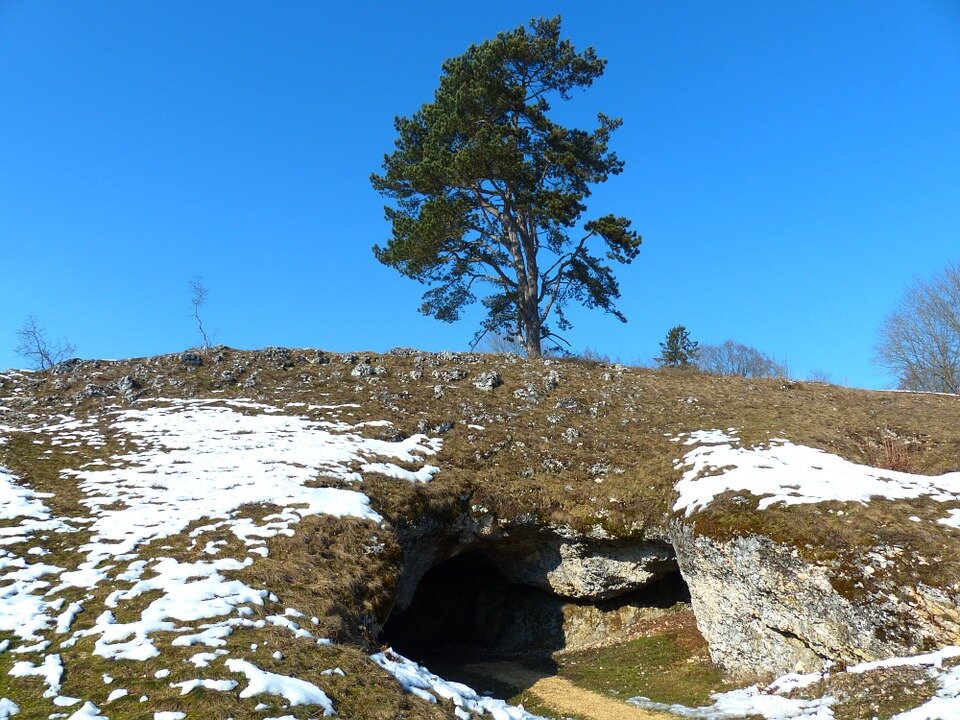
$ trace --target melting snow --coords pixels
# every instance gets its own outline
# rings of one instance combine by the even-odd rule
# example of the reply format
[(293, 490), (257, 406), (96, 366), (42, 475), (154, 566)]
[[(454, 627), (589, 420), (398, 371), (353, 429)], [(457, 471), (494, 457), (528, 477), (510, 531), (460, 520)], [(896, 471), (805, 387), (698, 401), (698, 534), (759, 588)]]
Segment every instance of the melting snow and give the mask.
[[(65, 480), (75, 479), (91, 518), (56, 518), (43, 501), (52, 496), (33, 491), (0, 467), (0, 520), (16, 520), (17, 526), (0, 529), (0, 627), (33, 645), (22, 644), (13, 651), (42, 652), (50, 643), (44, 633), (70, 634), (60, 645), (69, 648), (83, 637), (95, 637), (94, 653), (109, 659), (144, 660), (162, 653), (152, 636), (161, 631), (176, 633), (171, 645), (219, 647), (235, 627), (265, 627), (268, 622), (325, 645), (292, 619), (302, 617), (296, 610), (252, 621), (253, 608), (277, 596), (222, 574), (242, 570), (267, 553), (266, 538), (294, 533), (293, 527), (307, 515), (324, 514), (381, 520), (362, 491), (307, 486), (319, 476), (360, 484), (364, 468), (426, 483), (437, 470), (422, 461), (440, 449), (440, 441), (420, 434), (395, 442), (366, 438), (356, 432), (359, 427), (385, 424), (380, 421), (353, 426), (340, 422), (283, 415), (279, 409), (255, 403), (168, 400), (149, 408), (117, 410), (110, 419), (112, 433), (126, 449), (122, 455), (62, 471)], [(293, 705), (314, 703), (326, 715), (333, 714), (333, 704), (319, 687), (300, 679), (268, 673), (241, 659), (230, 659), (227, 666), (248, 676), (242, 698), (266, 692), (282, 695)], [(250, 554), (241, 559), (221, 558), (184, 563), (169, 557), (139, 559), (141, 547), (183, 533), (190, 525), (207, 520), (189, 534), (206, 555), (218, 554), (228, 532), (245, 544)], [(68, 569), (40, 562), (43, 552), (14, 552), (15, 547), (44, 533), (76, 533), (78, 524), (86, 530), (74, 548), (84, 559)], [(54, 445), (102, 447), (107, 443), (95, 423), (63, 416), (53, 423), (24, 431), (47, 434)], [(18, 661), (9, 672), (13, 677), (40, 676), (46, 685), (45, 697), (58, 699), (63, 667), (59, 654), (49, 654), (38, 663)], [(72, 587), (92, 590), (106, 583), (110, 590), (102, 611), (74, 631), (77, 618), (94, 595), (68, 604), (58, 594)], [(130, 622), (118, 622), (112, 609), (145, 595), (151, 602)], [(227, 692), (236, 688), (236, 681), (199, 679), (176, 684), (184, 694), (197, 687)], [(242, 506), (274, 504), (279, 510), (256, 522), (240, 515)], [(102, 718), (96, 706), (86, 701), (71, 718)], [(193, 655), (194, 664), (201, 668), (223, 651)], [(18, 711), (13, 701), (0, 700), (0, 719)], [(179, 712), (159, 712), (154, 718), (182, 718)], [(209, 541), (201, 535), (215, 532), (219, 537)], [(114, 690), (109, 699), (121, 697), (121, 690)]]
[[(764, 689), (754, 686), (713, 695), (713, 705), (694, 708), (679, 705), (654, 702), (644, 697), (630, 698), (628, 702), (644, 709), (666, 711), (678, 716), (703, 720), (730, 720), (758, 716), (768, 720), (834, 720), (832, 707), (838, 701), (829, 695), (812, 699), (796, 699), (783, 696), (795, 689), (807, 687), (828, 677), (834, 671), (829, 668), (821, 672), (801, 675), (793, 673), (780, 677)], [(943, 665), (944, 660), (960, 657), (960, 647), (950, 646), (935, 652), (913, 656), (892, 658), (849, 666), (838, 672), (850, 674), (860, 674), (884, 668), (901, 667), (925, 667), (938, 684), (938, 690), (935, 696), (918, 707), (896, 715), (892, 720), (942, 720), (960, 717), (960, 666), (944, 670)]]
[(320, 706), (327, 717), (334, 714), (332, 703), (326, 694), (314, 684), (298, 679), (264, 671), (247, 661), (239, 659), (230, 659), (225, 662), (229, 670), (245, 675), (249, 684), (240, 694), (241, 698), (253, 697), (265, 693), (283, 696), (292, 706), (311, 704)]
[(386, 652), (373, 655), (372, 659), (385, 670), (395, 677), (405, 689), (423, 699), (435, 703), (440, 699), (452, 701), (458, 711), (457, 716), (463, 718), (469, 717), (464, 711), (480, 714), (490, 713), (495, 720), (546, 720), (527, 712), (521, 707), (508, 705), (505, 701), (486, 696), (481, 696), (471, 688), (461, 683), (446, 681), (414, 662), (388, 649)]
[(695, 718), (705, 720), (731, 720), (759, 716), (767, 720), (833, 720), (834, 716), (831, 707), (837, 701), (829, 696), (812, 700), (793, 699), (761, 691), (755, 685), (747, 688), (714, 695), (714, 704), (706, 707), (690, 708), (682, 705), (658, 703), (643, 697), (630, 698), (627, 702), (643, 709), (665, 711), (680, 717)]
[[(867, 503), (871, 498), (904, 499), (926, 496), (939, 501), (960, 501), (960, 471), (934, 477), (881, 469), (855, 463), (823, 451), (777, 439), (771, 440), (769, 447), (742, 448), (733, 434), (715, 430), (692, 433), (685, 441), (686, 445), (698, 445), (677, 462), (677, 467), (687, 467), (676, 487), (679, 496), (674, 506), (674, 511), (684, 511), (687, 516), (703, 509), (725, 491), (741, 491), (760, 496), (759, 510), (777, 503), (789, 505), (834, 501)], [(960, 511), (953, 511), (953, 516), (940, 522), (960, 526)]]

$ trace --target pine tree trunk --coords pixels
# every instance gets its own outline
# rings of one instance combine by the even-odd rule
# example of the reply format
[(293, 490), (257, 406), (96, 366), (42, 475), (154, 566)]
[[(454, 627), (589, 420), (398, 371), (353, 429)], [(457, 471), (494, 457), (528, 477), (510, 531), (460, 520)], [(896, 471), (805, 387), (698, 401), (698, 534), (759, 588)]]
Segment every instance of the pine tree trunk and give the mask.
[(524, 314), (524, 332), (525, 348), (528, 358), (539, 359), (542, 355), (541, 322), (538, 305), (534, 302), (527, 304), (527, 310)]
[(539, 328), (536, 335), (531, 335), (526, 338), (525, 348), (528, 358), (538, 359), (542, 356), (541, 341), (539, 334)]

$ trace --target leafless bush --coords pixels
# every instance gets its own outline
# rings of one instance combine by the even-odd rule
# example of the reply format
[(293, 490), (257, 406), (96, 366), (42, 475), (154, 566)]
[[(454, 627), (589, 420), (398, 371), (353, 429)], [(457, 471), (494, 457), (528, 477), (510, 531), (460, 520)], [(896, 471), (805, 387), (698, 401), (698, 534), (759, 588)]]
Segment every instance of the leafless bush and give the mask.
[(76, 350), (76, 346), (64, 338), (54, 341), (49, 340), (45, 330), (32, 314), (16, 332), (18, 343), (14, 350), (18, 355), (30, 361), (35, 369), (46, 370), (71, 356)]
[(918, 391), (960, 393), (960, 265), (950, 265), (930, 281), (917, 281), (906, 292), (893, 312), (886, 318), (880, 332), (880, 338), (877, 348), (877, 361), (897, 378), (899, 389)]
[(701, 371), (724, 375), (734, 375), (746, 378), (773, 377), (786, 377), (788, 373), (786, 365), (777, 361), (769, 355), (753, 347), (732, 340), (728, 340), (718, 345), (700, 345), (694, 363)]
[(198, 329), (202, 339), (204, 349), (208, 349), (211, 346), (200, 315), (200, 309), (206, 302), (208, 292), (200, 276), (194, 276), (188, 283), (188, 287), (191, 293), (191, 303), (193, 310), (193, 315), (198, 325)]
[(503, 333), (487, 332), (482, 337), (476, 344), (476, 348), (482, 352), (495, 354), (524, 356), (525, 353), (523, 345), (519, 338), (509, 336)]

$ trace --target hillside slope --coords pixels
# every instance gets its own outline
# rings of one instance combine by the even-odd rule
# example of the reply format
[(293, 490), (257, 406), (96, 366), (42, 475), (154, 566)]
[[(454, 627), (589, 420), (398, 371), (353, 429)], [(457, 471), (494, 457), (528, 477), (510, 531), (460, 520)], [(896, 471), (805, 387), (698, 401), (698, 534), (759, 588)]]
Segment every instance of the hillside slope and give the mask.
[[(727, 688), (799, 670), (804, 678), (706, 701), (739, 703), (736, 716), (779, 717), (765, 698), (776, 697), (811, 717), (866, 717), (951, 700), (953, 646), (960, 644), (958, 538), (960, 446), (960, 400), (951, 396), (856, 391), (828, 385), (653, 371), (590, 363), (397, 350), (383, 356), (274, 348), (253, 352), (219, 349), (123, 361), (71, 361), (45, 373), (0, 373), (0, 638), (0, 718), (16, 709), (21, 717), (350, 717), (354, 718), (533, 717), (523, 711), (440, 678), (384, 648), (392, 643), (433, 668), (461, 660), (543, 657), (635, 638), (643, 624), (689, 606)], [(878, 685), (910, 690), (876, 712), (866, 699)], [(685, 713), (666, 698), (633, 700), (642, 707)]]

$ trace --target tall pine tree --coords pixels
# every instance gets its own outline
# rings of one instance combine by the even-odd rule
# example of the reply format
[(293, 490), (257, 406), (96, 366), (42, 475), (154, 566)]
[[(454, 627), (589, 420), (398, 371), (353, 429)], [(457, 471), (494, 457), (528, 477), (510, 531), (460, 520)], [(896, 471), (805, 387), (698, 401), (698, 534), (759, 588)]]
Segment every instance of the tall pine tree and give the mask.
[(609, 138), (622, 121), (600, 114), (597, 128), (591, 131), (564, 127), (549, 119), (551, 99), (568, 100), (573, 89), (587, 87), (602, 74), (606, 63), (591, 47), (579, 53), (560, 33), (561, 18), (539, 19), (470, 48), (461, 56), (446, 60), (435, 96), (410, 117), (397, 117), (395, 150), (384, 158), (382, 173), (371, 176), (374, 187), (394, 203), (384, 209), (393, 229), (385, 247), (373, 247), (378, 260), (429, 286), (420, 311), (452, 323), (483, 287), (486, 316), (476, 338), (488, 332), (517, 338), (531, 358), (541, 356), (543, 340), (560, 338), (548, 322), (553, 317), (558, 331), (571, 327), (563, 308), (571, 302), (602, 310), (626, 321), (614, 304), (621, 294), (610, 263), (630, 263), (637, 254), (642, 240), (625, 217), (606, 215), (580, 223), (591, 186), (622, 172), (623, 164), (609, 148)]

